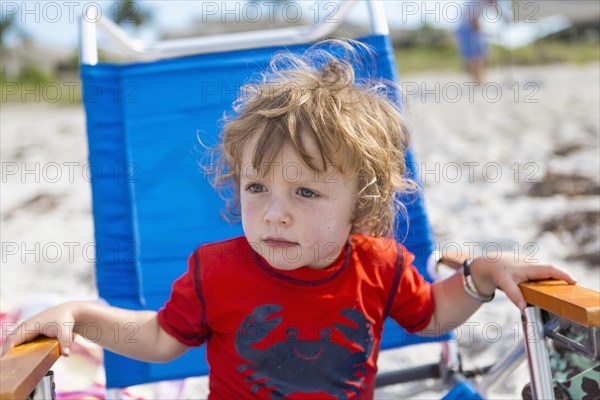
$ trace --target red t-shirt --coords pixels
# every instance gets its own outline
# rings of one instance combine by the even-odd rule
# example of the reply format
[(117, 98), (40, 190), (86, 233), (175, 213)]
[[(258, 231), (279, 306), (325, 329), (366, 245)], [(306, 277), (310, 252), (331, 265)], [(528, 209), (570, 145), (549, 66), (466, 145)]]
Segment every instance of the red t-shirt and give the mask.
[(376, 366), (384, 319), (389, 315), (410, 333), (425, 329), (435, 309), (431, 289), (411, 264), (414, 256), (393, 240), (354, 234), (336, 261), (322, 271), (304, 267), (291, 271), (282, 271), (273, 268), (251, 248), (245, 236), (201, 246), (189, 257), (189, 270), (174, 283), (171, 298), (158, 313), (161, 328), (189, 347), (207, 343), (207, 358), (210, 368), (210, 399), (232, 399), (271, 398), (271, 391), (285, 399), (372, 398), (374, 393)]

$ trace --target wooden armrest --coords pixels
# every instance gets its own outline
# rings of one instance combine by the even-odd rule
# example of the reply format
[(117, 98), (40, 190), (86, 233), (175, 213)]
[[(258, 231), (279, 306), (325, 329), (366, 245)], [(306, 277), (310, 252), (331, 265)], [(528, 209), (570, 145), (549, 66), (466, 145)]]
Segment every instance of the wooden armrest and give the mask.
[[(523, 295), (527, 303), (533, 305), (576, 323), (588, 327), (596, 327), (600, 326), (600, 294), (599, 292), (576, 285), (570, 285), (561, 280), (542, 280), (522, 283), (519, 285)], [(468, 257), (460, 252), (454, 252), (450, 251), (445, 253), (441, 259), (442, 263), (456, 270), (462, 268), (462, 262)]]
[(525, 282), (519, 285), (523, 295), (527, 303), (535, 306), (581, 325), (588, 327), (596, 327), (600, 326), (600, 294), (599, 292), (576, 285), (570, 285), (561, 280), (544, 280)]
[(12, 349), (0, 359), (0, 399), (26, 399), (31, 393), (35, 387), (46, 374), (59, 357), (59, 347), (58, 340), (44, 337), (39, 337), (33, 341), (23, 344)]

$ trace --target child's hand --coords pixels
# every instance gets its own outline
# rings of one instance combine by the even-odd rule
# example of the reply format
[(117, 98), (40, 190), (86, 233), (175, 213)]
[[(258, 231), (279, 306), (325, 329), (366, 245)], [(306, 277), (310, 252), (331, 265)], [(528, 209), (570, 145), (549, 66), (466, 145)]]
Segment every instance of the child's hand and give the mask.
[(69, 356), (70, 348), (74, 338), (74, 330), (75, 320), (73, 312), (74, 303), (66, 303), (49, 309), (33, 316), (19, 325), (16, 330), (7, 333), (5, 341), (2, 345), (2, 356), (8, 352), (11, 348), (31, 340), (40, 335), (44, 335), (48, 337), (54, 337), (59, 340), (60, 352), (62, 356)]
[(554, 279), (566, 280), (570, 284), (575, 284), (576, 280), (568, 273), (549, 264), (518, 263), (510, 256), (503, 256), (499, 258), (491, 258), (478, 257), (471, 264), (471, 272), (474, 283), (480, 293), (485, 296), (491, 295), (497, 287), (505, 292), (509, 299), (522, 311), (526, 308), (526, 303), (518, 286), (519, 283), (533, 280)]

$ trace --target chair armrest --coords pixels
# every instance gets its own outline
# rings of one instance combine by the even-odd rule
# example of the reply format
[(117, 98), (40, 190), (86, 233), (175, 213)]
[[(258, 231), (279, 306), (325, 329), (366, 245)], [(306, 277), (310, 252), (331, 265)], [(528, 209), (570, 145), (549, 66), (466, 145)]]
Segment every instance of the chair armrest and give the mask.
[(2, 400), (9, 399), (26, 399), (60, 356), (58, 340), (44, 337), (39, 337), (33, 341), (23, 344), (12, 349), (0, 359), (0, 397)]
[[(561, 280), (542, 280), (525, 282), (519, 285), (522, 293), (527, 303), (557, 315), (570, 321), (588, 327), (596, 327), (600, 326), (600, 292), (582, 287), (577, 285), (570, 285)], [(440, 262), (453, 269), (457, 270), (462, 267), (462, 263), (467, 257), (460, 252), (446, 252), (441, 259)]]
[(600, 326), (600, 293), (594, 290), (589, 289), (576, 285), (570, 285), (561, 280), (543, 280), (539, 281), (531, 281), (518, 284), (527, 303), (552, 313), (576, 323), (588, 327), (596, 327)]

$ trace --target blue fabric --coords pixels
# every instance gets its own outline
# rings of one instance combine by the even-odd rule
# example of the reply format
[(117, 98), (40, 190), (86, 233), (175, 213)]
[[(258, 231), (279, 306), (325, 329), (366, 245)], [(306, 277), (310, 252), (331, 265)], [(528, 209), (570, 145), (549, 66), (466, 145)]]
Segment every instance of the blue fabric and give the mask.
[(485, 400), (476, 390), (472, 383), (466, 380), (463, 380), (451, 389), (443, 398), (443, 400)]
[[(225, 223), (220, 214), (224, 204), (200, 170), (211, 165), (202, 162), (204, 151), (197, 138), (210, 147), (218, 141), (219, 119), (228, 112), (240, 86), (256, 73), (262, 71), (278, 48), (260, 49), (184, 57), (145, 63), (82, 65), (81, 72), (89, 142), (89, 157), (93, 172), (92, 188), (97, 252), (97, 280), (100, 296), (113, 305), (135, 309), (157, 309), (168, 299), (172, 282), (185, 271), (189, 254), (200, 244), (217, 241), (242, 234), (241, 225)], [(107, 352), (105, 359), (108, 387), (122, 387), (147, 382), (207, 374), (203, 347), (189, 352), (183, 357), (168, 364), (148, 364), (135, 361)], [(433, 247), (433, 239), (421, 194), (403, 198), (410, 220), (409, 230), (404, 219), (400, 219), (397, 236), (416, 256), (415, 266), (426, 276), (425, 263)], [(376, 48), (377, 57), (367, 70), (357, 71), (359, 76), (381, 77), (399, 82), (392, 47), (388, 36), (370, 36), (360, 40)], [(388, 323), (381, 348), (388, 348), (412, 342), (423, 342), (423, 338), (408, 335), (393, 323)], [(308, 45), (286, 47), (289, 51), (302, 52)], [(409, 166), (416, 166), (410, 149), (407, 156)], [(400, 101), (398, 93), (393, 94)]]

